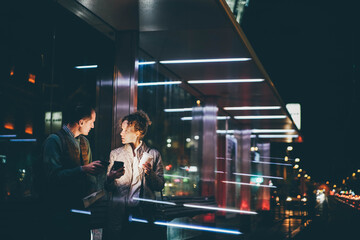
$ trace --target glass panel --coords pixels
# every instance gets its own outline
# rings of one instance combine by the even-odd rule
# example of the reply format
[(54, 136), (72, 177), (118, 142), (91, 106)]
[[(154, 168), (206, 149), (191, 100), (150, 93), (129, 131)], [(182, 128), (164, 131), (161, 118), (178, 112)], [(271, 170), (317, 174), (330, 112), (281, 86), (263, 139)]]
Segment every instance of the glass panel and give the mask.
[[(5, 21), (1, 23), (6, 28), (4, 54), (0, 54), (5, 63), (5, 71), (1, 71), (0, 104), (0, 200), (36, 199), (38, 194), (36, 173), (41, 163), (41, 146), (45, 138), (50, 134), (60, 129), (63, 122), (65, 108), (66, 104), (80, 100), (89, 102), (95, 106), (98, 100), (97, 95), (97, 82), (102, 71), (102, 63), (113, 54), (113, 43), (87, 24), (57, 4), (50, 2), (35, 3), (31, 2), (20, 7), (13, 4), (9, 7)], [(92, 146), (96, 145), (95, 132), (93, 129), (88, 137)], [(80, 65), (98, 65), (98, 68), (82, 69), (74, 68)], [(96, 155), (96, 148), (92, 147), (94, 155)]]
[[(164, 194), (170, 196), (195, 196), (199, 195), (199, 170), (198, 158), (193, 153), (200, 149), (198, 143), (199, 139), (199, 135), (192, 135), (192, 121), (183, 117), (192, 117), (193, 113), (193, 107), (197, 106), (197, 99), (188, 93), (178, 85), (166, 85), (140, 86), (138, 87), (138, 108), (147, 112), (153, 123), (145, 139), (149, 145), (159, 150), (162, 156), (164, 166), (166, 183), (164, 191)], [(163, 74), (157, 65), (140, 65), (139, 70), (139, 83), (176, 81), (178, 79), (172, 79)]]

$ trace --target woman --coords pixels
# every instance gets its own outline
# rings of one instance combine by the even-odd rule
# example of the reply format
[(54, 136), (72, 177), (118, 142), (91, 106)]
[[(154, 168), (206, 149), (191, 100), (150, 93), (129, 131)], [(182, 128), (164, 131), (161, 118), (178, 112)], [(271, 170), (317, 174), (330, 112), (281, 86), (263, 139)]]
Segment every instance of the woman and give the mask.
[[(128, 216), (134, 212), (139, 212), (139, 199), (143, 198), (148, 199), (155, 199), (155, 191), (161, 191), (164, 186), (163, 167), (160, 154), (157, 150), (149, 148), (142, 140), (146, 134), (149, 125), (151, 125), (151, 121), (146, 113), (142, 111), (138, 111), (124, 117), (120, 122), (121, 126), (121, 138), (124, 146), (111, 151), (109, 164), (107, 174), (107, 185), (111, 187), (113, 196), (112, 204), (113, 208), (110, 212), (109, 227), (109, 233), (115, 234), (114, 236), (124, 235), (132, 232), (129, 227), (123, 227), (127, 222)], [(143, 164), (139, 165), (141, 159), (146, 151), (150, 156), (150, 161)], [(112, 170), (115, 161), (119, 161), (124, 162), (124, 167), (117, 170)], [(130, 236), (133, 238), (136, 236)]]

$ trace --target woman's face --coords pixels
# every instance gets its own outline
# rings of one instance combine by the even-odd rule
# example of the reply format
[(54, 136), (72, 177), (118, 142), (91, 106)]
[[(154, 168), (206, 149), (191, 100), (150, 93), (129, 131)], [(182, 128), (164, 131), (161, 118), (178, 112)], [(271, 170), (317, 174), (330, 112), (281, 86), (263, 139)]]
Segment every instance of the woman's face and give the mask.
[(140, 131), (135, 131), (134, 126), (134, 124), (129, 125), (127, 120), (125, 120), (122, 124), (121, 126), (122, 128), (120, 135), (121, 135), (122, 143), (125, 144), (130, 143), (134, 143), (136, 142), (140, 135)]

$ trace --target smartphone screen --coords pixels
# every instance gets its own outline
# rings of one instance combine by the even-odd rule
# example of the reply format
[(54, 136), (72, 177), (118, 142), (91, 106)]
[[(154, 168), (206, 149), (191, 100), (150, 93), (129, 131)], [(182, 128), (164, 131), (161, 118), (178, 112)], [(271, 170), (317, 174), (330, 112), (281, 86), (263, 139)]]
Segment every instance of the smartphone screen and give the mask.
[(115, 161), (113, 167), (112, 165), (112, 170), (116, 171), (117, 170), (123, 167), (124, 166), (124, 162), (119, 161)]

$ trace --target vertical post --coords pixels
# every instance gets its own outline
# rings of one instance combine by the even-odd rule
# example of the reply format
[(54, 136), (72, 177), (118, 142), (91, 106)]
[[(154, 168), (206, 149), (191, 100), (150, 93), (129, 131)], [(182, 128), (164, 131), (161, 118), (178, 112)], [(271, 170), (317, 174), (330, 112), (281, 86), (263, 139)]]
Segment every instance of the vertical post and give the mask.
[(115, 38), (115, 46), (116, 50), (114, 72), (113, 114), (112, 135), (112, 149), (121, 146), (121, 140), (119, 134), (118, 122), (123, 117), (131, 112), (136, 111), (137, 105), (137, 90), (138, 68), (138, 41), (139, 35), (138, 30), (130, 30), (126, 31), (117, 32)]
[(203, 107), (202, 141), (201, 176), (201, 182), (202, 180), (201, 189), (201, 196), (215, 196), (215, 171), (217, 140), (216, 131), (217, 125), (217, 108), (213, 101), (207, 101)]

